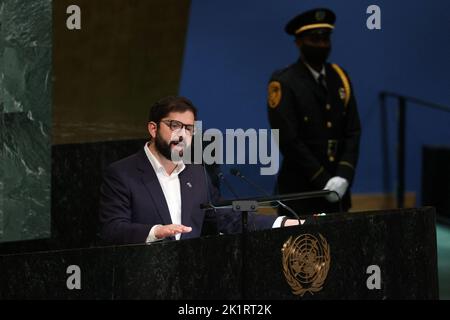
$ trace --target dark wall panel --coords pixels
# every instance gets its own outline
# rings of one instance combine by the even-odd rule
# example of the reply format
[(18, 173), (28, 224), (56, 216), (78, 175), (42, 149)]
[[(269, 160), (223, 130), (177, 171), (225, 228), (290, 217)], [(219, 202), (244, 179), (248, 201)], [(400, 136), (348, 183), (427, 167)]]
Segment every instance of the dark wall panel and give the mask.
[[(55, 79), (53, 143), (58, 144), (113, 140), (146, 137), (146, 121), (149, 106), (156, 100), (163, 96), (177, 94), (178, 90), (187, 25), (190, 1), (186, 0), (59, 0), (54, 2), (54, 61)], [(81, 10), (81, 30), (69, 30), (66, 26), (67, 13), (66, 8), (70, 5), (78, 5)]]

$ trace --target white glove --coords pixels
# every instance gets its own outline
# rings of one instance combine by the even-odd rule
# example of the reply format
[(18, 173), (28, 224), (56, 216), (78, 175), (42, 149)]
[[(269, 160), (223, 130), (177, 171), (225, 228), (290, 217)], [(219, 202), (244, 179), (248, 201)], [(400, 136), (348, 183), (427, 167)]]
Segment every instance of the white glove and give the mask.
[[(337, 192), (338, 193), (340, 198), (342, 199), (349, 185), (348, 181), (344, 178), (337, 176), (330, 178), (329, 180), (324, 188), (324, 190), (328, 190)], [(330, 202), (337, 202), (339, 199), (335, 193), (329, 193), (325, 198)]]

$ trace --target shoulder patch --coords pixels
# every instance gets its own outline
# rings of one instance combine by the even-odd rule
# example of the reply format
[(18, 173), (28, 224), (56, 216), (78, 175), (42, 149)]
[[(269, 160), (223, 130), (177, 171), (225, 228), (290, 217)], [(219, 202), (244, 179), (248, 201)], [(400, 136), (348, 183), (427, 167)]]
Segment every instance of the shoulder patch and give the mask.
[(339, 89), (339, 94), (341, 99), (344, 100), (344, 104), (347, 108), (351, 95), (351, 89), (349, 81), (346, 74), (345, 73), (337, 64), (331, 64), (332, 68), (334, 69), (341, 79), (343, 86), (344, 87)]
[(281, 100), (282, 95), (282, 91), (280, 82), (276, 81), (272, 81), (269, 83), (268, 90), (268, 104), (270, 108), (277, 108)]

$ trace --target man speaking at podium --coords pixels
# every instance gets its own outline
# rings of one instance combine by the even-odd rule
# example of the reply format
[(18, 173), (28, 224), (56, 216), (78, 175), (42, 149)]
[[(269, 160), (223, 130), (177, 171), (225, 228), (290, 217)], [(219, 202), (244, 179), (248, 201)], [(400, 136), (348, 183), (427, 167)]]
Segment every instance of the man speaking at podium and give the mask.
[[(200, 210), (201, 204), (219, 201), (218, 192), (211, 184), (203, 166), (198, 164), (185, 164), (181, 159), (185, 150), (190, 147), (195, 130), (195, 123), (197, 112), (191, 101), (183, 97), (166, 97), (155, 103), (150, 109), (148, 127), (150, 141), (135, 154), (111, 164), (105, 171), (101, 190), (100, 209), (101, 237), (104, 242), (114, 244), (149, 243), (163, 239), (183, 239), (200, 237), (205, 219), (214, 220), (219, 232), (226, 233), (236, 233), (241, 231), (241, 214), (228, 210)], [(299, 224), (297, 220), (281, 217), (259, 216), (249, 213), (248, 224), (250, 230), (293, 225)], [(174, 161), (174, 154), (181, 156)]]
[[(347, 210), (351, 207), (350, 190), (358, 159), (360, 135), (360, 122), (355, 99), (349, 77), (338, 65), (326, 63), (331, 49), (331, 34), (334, 27), (335, 15), (330, 9), (313, 9), (295, 17), (284, 27), (287, 33), (294, 36), (296, 44), (300, 51), (300, 58), (296, 63), (273, 74), (268, 85), (268, 113), (271, 127), (280, 130), (280, 149), (284, 157), (278, 177), (277, 186), (279, 194), (315, 191), (323, 189), (335, 191), (342, 200), (342, 209)], [(324, 198), (297, 201), (289, 204), (299, 215), (303, 214), (325, 212), (335, 212), (339, 210), (338, 197), (333, 193)]]

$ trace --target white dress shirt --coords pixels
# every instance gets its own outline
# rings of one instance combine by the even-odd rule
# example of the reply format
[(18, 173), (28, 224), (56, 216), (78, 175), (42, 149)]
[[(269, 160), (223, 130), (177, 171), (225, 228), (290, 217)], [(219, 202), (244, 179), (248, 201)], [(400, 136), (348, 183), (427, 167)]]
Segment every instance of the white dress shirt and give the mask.
[[(144, 148), (147, 157), (155, 172), (163, 192), (168, 207), (172, 222), (172, 224), (181, 224), (181, 196), (180, 183), (178, 175), (185, 169), (185, 164), (181, 162), (177, 165), (174, 171), (169, 175), (162, 165), (150, 150), (147, 143)], [(154, 234), (156, 225), (151, 229), (146, 242), (149, 243), (158, 240)], [(179, 240), (182, 234), (175, 234), (175, 238)]]
[[(147, 142), (144, 149), (148, 159), (152, 166), (157, 176), (159, 182), (163, 191), (170, 214), (172, 222), (172, 224), (181, 224), (181, 194), (180, 183), (178, 175), (185, 169), (185, 163), (180, 162), (175, 169), (169, 176), (162, 165), (150, 150)], [(159, 240), (155, 235), (155, 228), (161, 225), (153, 225), (146, 240), (147, 244)], [(281, 224), (284, 217), (280, 216), (275, 221), (272, 228), (276, 228), (281, 227)], [(180, 240), (181, 234), (176, 234), (175, 236), (176, 240)]]
[(305, 64), (313, 76), (317, 83), (319, 83), (319, 77), (322, 75), (325, 80), (326, 73), (324, 65), (319, 73), (307, 63), (305, 61)]

